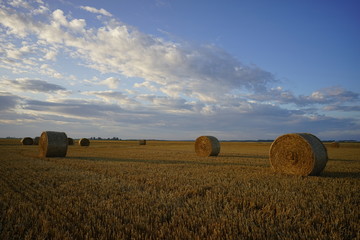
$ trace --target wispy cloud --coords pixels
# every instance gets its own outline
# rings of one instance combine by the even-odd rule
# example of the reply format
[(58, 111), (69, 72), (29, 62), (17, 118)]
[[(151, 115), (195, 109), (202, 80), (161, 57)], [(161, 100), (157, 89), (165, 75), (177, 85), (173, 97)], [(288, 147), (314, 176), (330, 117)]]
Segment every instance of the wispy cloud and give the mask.
[(139, 102), (125, 94), (121, 92), (110, 90), (108, 91), (89, 91), (82, 93), (85, 95), (96, 97), (102, 100), (107, 103), (115, 103), (127, 109), (128, 108), (132, 108), (135, 106), (139, 106), (140, 104)]
[(3, 80), (0, 84), (4, 89), (17, 89), (22, 91), (37, 92), (50, 92), (63, 91), (67, 91), (64, 87), (41, 80), (21, 79), (17, 79), (15, 80)]
[(113, 15), (104, 9), (102, 7), (101, 9), (97, 9), (93, 7), (87, 6), (82, 6), (79, 8), (81, 8), (89, 12), (93, 13), (100, 14), (110, 17)]
[(325, 105), (330, 104), (354, 103), (359, 101), (359, 94), (345, 89), (341, 87), (334, 86), (318, 90), (313, 92), (309, 95), (305, 96), (306, 95), (295, 96), (292, 92), (288, 90), (284, 90), (283, 88), (279, 87), (269, 89), (261, 94), (251, 94), (246, 97), (253, 100), (262, 102), (266, 102), (270, 101), (279, 104), (293, 104), (300, 107), (312, 105), (317, 104)]
[(119, 83), (119, 79), (114, 77), (111, 77), (107, 78), (99, 82), (99, 84), (105, 85), (109, 87), (111, 89), (115, 89), (117, 88)]

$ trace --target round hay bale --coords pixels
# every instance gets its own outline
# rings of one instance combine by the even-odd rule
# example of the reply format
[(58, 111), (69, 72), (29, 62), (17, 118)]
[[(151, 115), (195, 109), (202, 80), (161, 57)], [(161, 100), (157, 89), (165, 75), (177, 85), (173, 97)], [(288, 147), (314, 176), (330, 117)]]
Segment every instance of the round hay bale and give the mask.
[(211, 156), (217, 156), (220, 152), (220, 144), (217, 138), (212, 136), (201, 136), (197, 138), (195, 142), (195, 151), (198, 156), (206, 157)]
[(33, 146), (34, 145), (39, 145), (39, 143), (40, 137), (38, 136), (34, 138)]
[(139, 145), (146, 145), (146, 140), (139, 140)]
[(74, 141), (73, 138), (68, 138), (68, 145), (74, 145)]
[(335, 141), (336, 142), (333, 142), (329, 145), (333, 148), (339, 148), (340, 147), (340, 143)]
[(82, 146), (89, 146), (90, 144), (90, 143), (89, 139), (85, 138), (81, 138), (79, 141), (79, 145)]
[(319, 175), (326, 165), (328, 158), (326, 149), (322, 142), (314, 135), (307, 133), (294, 133), (290, 134), (286, 134), (278, 137), (270, 146), (270, 163), (272, 168), (277, 172), (295, 175), (308, 176)]
[(22, 144), (25, 145), (33, 145), (34, 141), (31, 137), (24, 137), (21, 141)]
[(65, 157), (67, 152), (68, 144), (67, 135), (63, 132), (45, 131), (41, 134), (39, 142), (40, 153), (40, 157)]

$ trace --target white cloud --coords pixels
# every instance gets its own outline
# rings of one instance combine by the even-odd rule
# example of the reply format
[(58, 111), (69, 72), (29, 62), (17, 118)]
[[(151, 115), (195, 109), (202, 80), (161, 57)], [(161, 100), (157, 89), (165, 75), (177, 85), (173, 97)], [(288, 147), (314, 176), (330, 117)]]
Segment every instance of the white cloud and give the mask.
[[(158, 88), (154, 86), (155, 85), (147, 81), (145, 81), (141, 83), (135, 83), (134, 86), (136, 88), (141, 88), (143, 87), (151, 91), (152, 92), (157, 92), (158, 90)], [(173, 94), (168, 94), (171, 95)]]
[(113, 15), (104, 9), (102, 7), (101, 9), (97, 9), (93, 7), (87, 6), (81, 6), (80, 8), (92, 13), (95, 13), (104, 15), (110, 17)]
[(64, 15), (63, 11), (59, 9), (58, 9), (54, 11), (53, 11), (52, 15), (53, 19), (53, 23), (56, 27), (58, 24), (64, 26), (68, 26), (68, 22), (65, 16)]
[(64, 16), (64, 12), (62, 10), (58, 9), (52, 13), (53, 22), (52, 20), (52, 26), (56, 28), (58, 28), (61, 26), (66, 27), (69, 29), (76, 31), (83, 31), (86, 25), (86, 21), (83, 19), (74, 19), (70, 21), (67, 20), (67, 17)]
[(106, 79), (99, 82), (99, 84), (108, 86), (111, 89), (115, 89), (117, 88), (119, 83), (119, 79), (114, 77), (110, 77)]
[(28, 34), (28, 30), (29, 24), (23, 24), (26, 22), (32, 19), (28, 19), (27, 16), (16, 12), (15, 10), (6, 8), (0, 8), (0, 14), (1, 24), (7, 27), (7, 33), (9, 34), (13, 34), (18, 35), (18, 36), (23, 38), (24, 37)]
[[(11, 14), (3, 9), (3, 15), (11, 20), (1, 23), (8, 27), (14, 33), (20, 34), (20, 37), (29, 33), (36, 35), (53, 46), (60, 44), (65, 48), (71, 48), (74, 56), (80, 57), (87, 62), (86, 65), (105, 73), (119, 73), (129, 77), (143, 78), (143, 83), (139, 83), (135, 86), (148, 87), (150, 91), (155, 91), (173, 97), (178, 97), (182, 95), (205, 102), (216, 102), (224, 99), (227, 94), (235, 89), (257, 92), (265, 91), (268, 84), (275, 80), (271, 74), (255, 66), (246, 66), (221, 49), (211, 45), (197, 46), (185, 43), (173, 43), (142, 33), (131, 27), (120, 23), (113, 19), (104, 26), (97, 29), (84, 29), (86, 25), (85, 21), (78, 19), (68, 20), (63, 11), (59, 9), (52, 12), (52, 18), (47, 22), (36, 22), (31, 15), (21, 15), (17, 13)], [(114, 83), (108, 82), (109, 87), (114, 88)], [(52, 74), (53, 77), (61, 77), (61, 74)], [(45, 57), (51, 59), (51, 53)], [(74, 29), (78, 29), (76, 33), (72, 33)], [(85, 8), (93, 12), (92, 8)]]
[(69, 27), (75, 31), (83, 31), (86, 25), (86, 21), (83, 19), (75, 19), (69, 22)]
[(14, 7), (20, 7), (29, 9), (32, 8), (28, 2), (21, 0), (12, 0), (8, 2), (9, 4), (10, 5)]
[(42, 74), (50, 76), (54, 78), (60, 79), (63, 78), (63, 75), (51, 67), (50, 65), (46, 64), (42, 64), (40, 67), (39, 72)]
[(56, 59), (56, 57), (58, 53), (56, 50), (45, 49), (44, 51), (45, 51), (44, 59), (49, 60), (55, 61)]
[(120, 105), (124, 108), (126, 109), (133, 108), (137, 106), (140, 106), (139, 102), (132, 98), (121, 92), (119, 92), (110, 90), (108, 91), (88, 91), (83, 93), (84, 95), (95, 96), (103, 100), (107, 103), (116, 103)]
[[(32, 13), (35, 15), (39, 15), (44, 14), (50, 10), (45, 6), (44, 5), (40, 5), (39, 8), (33, 10)], [(41, 1), (39, 1), (39, 4), (43, 4), (43, 2)]]
[(324, 100), (324, 94), (322, 92), (318, 91), (314, 92), (313, 92), (309, 98), (310, 99), (312, 99), (316, 101), (320, 101)]
[(28, 55), (33, 51), (31, 46), (27, 45), (26, 44), (21, 46), (22, 47), (17, 47), (14, 45), (3, 46), (2, 49), (6, 54), (6, 57), (13, 59), (18, 59), (16, 60), (22, 59), (27, 55)]
[[(97, 42), (88, 42), (85, 49), (81, 49), (84, 58), (91, 59), (93, 63), (91, 66), (101, 71), (110, 72), (117, 72), (129, 77), (143, 78), (145, 82), (136, 84), (136, 87), (142, 86), (149, 87), (150, 92), (158, 90), (170, 96), (177, 96), (184, 94), (189, 97), (198, 98), (204, 101), (214, 101), (223, 98), (224, 94), (234, 89), (240, 89), (245, 88), (254, 91), (259, 91), (265, 89), (265, 85), (273, 80), (271, 74), (255, 67), (244, 66), (223, 51), (212, 46), (184, 46), (166, 42), (160, 39), (154, 38), (122, 25), (116, 25), (98, 29), (96, 36)], [(156, 90), (156, 85), (162, 86)]]
[(21, 55), (22, 55), (20, 51), (14, 50), (7, 50), (6, 53), (7, 57), (10, 58), (16, 59), (20, 59)]

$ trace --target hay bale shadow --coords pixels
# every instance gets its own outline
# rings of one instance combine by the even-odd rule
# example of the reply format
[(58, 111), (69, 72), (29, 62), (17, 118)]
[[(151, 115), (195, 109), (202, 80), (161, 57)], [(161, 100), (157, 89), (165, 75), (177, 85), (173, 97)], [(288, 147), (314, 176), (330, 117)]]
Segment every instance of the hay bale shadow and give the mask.
[(320, 177), (331, 178), (347, 178), (360, 179), (360, 172), (330, 172), (324, 171), (320, 176)]

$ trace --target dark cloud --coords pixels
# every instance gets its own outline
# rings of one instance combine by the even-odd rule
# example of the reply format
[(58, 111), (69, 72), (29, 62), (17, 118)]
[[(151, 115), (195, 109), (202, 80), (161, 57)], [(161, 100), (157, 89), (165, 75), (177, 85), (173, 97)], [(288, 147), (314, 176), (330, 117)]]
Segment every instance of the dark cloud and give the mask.
[(71, 116), (75, 116), (83, 118), (90, 117), (101, 117), (106, 115), (105, 112), (117, 112), (122, 111), (120, 107), (114, 104), (96, 103), (92, 101), (80, 100), (73, 100), (69, 99), (71, 100), (67, 100), (60, 102), (53, 102), (34, 100), (28, 100), (24, 109), (31, 110), (39, 112), (57, 114), (66, 114)]
[[(202, 113), (193, 109), (181, 113), (168, 111), (172, 108), (167, 105), (163, 108), (159, 107), (149, 108), (142, 104), (132, 109), (122, 109), (119, 105), (97, 101), (81, 100), (77, 99), (59, 100), (54, 102), (35, 100), (25, 100), (13, 95), (2, 93), (0, 102), (15, 108), (20, 102), (23, 110), (17, 114), (13, 111), (6, 115), (2, 114), (2, 120), (8, 122), (15, 122), (30, 121), (35, 134), (43, 129), (70, 129), (74, 136), (80, 128), (82, 133), (86, 132), (93, 136), (118, 136), (122, 138), (134, 138), (138, 137), (168, 139), (194, 139), (198, 136), (206, 134), (214, 135), (221, 139), (273, 139), (282, 134), (294, 132), (310, 132), (323, 139), (333, 139), (340, 134), (353, 129), (358, 129), (359, 125), (354, 118), (338, 118), (319, 115), (312, 108), (297, 110), (289, 110), (276, 105), (256, 103), (247, 103), (243, 102), (228, 108), (214, 107), (207, 113)], [(162, 101), (155, 106), (169, 102), (166, 98), (157, 99), (157, 97), (148, 99), (146, 101)], [(185, 103), (176, 101), (168, 104), (177, 106)], [(13, 136), (14, 134), (5, 130), (4, 134)], [(351, 136), (356, 137), (355, 131)], [(27, 112), (32, 115), (26, 116)]]
[(13, 95), (9, 93), (4, 92), (0, 92), (0, 111), (2, 111), (9, 110), (14, 108), (20, 103), (21, 99), (20, 97)]
[(41, 80), (36, 80), (22, 79), (20, 80), (7, 80), (6, 79), (5, 84), (12, 87), (27, 92), (25, 91), (38, 92), (49, 92), (64, 91), (67, 89), (57, 84), (55, 84), (49, 83), (45, 81)]
[(325, 106), (323, 109), (327, 111), (331, 111), (348, 112), (360, 112), (360, 106), (358, 105), (354, 106), (344, 105), (327, 105), (329, 106)]
[(260, 93), (252, 94), (248, 96), (248, 98), (254, 100), (262, 102), (271, 102), (279, 104), (293, 104), (297, 106), (302, 107), (317, 104), (324, 105), (338, 103), (336, 104), (355, 102), (359, 101), (359, 94), (339, 87), (331, 87), (318, 90), (314, 92), (307, 96), (303, 95), (298, 96), (294, 95), (291, 91), (282, 89), (281, 87), (276, 88), (268, 89)]

